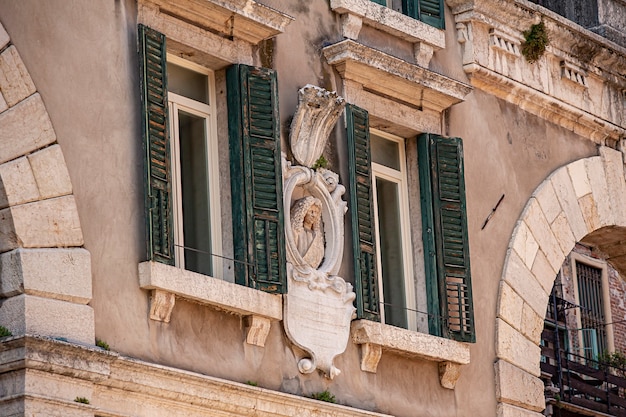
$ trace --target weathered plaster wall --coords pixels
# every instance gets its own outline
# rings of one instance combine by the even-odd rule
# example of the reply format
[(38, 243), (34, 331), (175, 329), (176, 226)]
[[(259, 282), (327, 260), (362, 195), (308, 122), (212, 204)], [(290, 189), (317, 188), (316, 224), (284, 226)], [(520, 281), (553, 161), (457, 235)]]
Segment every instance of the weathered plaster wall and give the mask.
[[(487, 416), (495, 414), (496, 402), (494, 376), (496, 303), (508, 242), (521, 212), (534, 189), (554, 170), (572, 161), (597, 154), (595, 144), (477, 90), (444, 115), (445, 134), (464, 138), (467, 197), (477, 335), (477, 343), (471, 347), (471, 364), (464, 367), (455, 391), (443, 389), (439, 384), (436, 364), (384, 353), (375, 375), (360, 371), (358, 347), (352, 343), (335, 364), (344, 372), (331, 382), (317, 374), (301, 375), (296, 368), (296, 355), (286, 341), (281, 325), (273, 325), (264, 349), (245, 344), (242, 319), (179, 299), (169, 324), (148, 320), (148, 293), (138, 288), (137, 265), (144, 257), (143, 183), (136, 48), (136, 6), (131, 0), (98, 3), (25, 1), (0, 3), (0, 18), (15, 42), (43, 98), (65, 154), (83, 229), (85, 247), (91, 252), (96, 336), (107, 341), (112, 349), (134, 357), (241, 382), (252, 381), (267, 388), (305, 395), (329, 388), (341, 403), (403, 416)], [(338, 16), (330, 11), (326, 0), (281, 2), (281, 10), (297, 18), (274, 43), (271, 62), (278, 71), (283, 144), (286, 150), (289, 123), (297, 105), (297, 89), (310, 82), (332, 90), (341, 88), (341, 78), (324, 63), (320, 48), (341, 39)], [(465, 82), (453, 23), (447, 15), (447, 49), (434, 55), (431, 68)], [(344, 126), (341, 121), (333, 134), (327, 151), (344, 184), (347, 180)], [(376, 45), (391, 49), (388, 39), (365, 30), (363, 36)], [(506, 198), (483, 231), (482, 223), (503, 193)], [(349, 241), (341, 274), (351, 282)], [(224, 136), (226, 123), (222, 107), (218, 131)], [(218, 98), (226, 96), (222, 84), (218, 82)], [(406, 45), (401, 45), (399, 55), (407, 55)], [(263, 56), (258, 50), (255, 64), (260, 64)], [(223, 81), (223, 72), (215, 75)]]

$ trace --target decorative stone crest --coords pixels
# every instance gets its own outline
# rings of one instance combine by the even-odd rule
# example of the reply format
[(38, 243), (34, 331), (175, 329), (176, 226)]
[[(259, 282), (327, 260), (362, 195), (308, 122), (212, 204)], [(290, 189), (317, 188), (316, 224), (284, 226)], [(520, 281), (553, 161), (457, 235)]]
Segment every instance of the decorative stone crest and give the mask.
[(311, 168), (321, 155), (329, 134), (345, 106), (344, 100), (336, 95), (318, 87), (307, 85), (299, 91), (299, 104), (292, 125), (290, 143), (295, 158), (301, 165), (294, 165), (283, 156), (284, 200), (285, 213), (287, 221), (285, 226), (288, 287), (284, 305), (284, 324), (286, 333), (292, 342), (311, 356), (299, 359), (298, 367), (301, 373), (310, 373), (319, 368), (331, 379), (341, 372), (333, 364), (334, 357), (345, 351), (350, 333), (350, 323), (355, 310), (353, 303), (355, 296), (351, 285), (337, 275), (343, 257), (344, 235), (344, 215), (348, 206), (342, 199), (345, 189), (338, 181), (338, 174), (324, 168)]

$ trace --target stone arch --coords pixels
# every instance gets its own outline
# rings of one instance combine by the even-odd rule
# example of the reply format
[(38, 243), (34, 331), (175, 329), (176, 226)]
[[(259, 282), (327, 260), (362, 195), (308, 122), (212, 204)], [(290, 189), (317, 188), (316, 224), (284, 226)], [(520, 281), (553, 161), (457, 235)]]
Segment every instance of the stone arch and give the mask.
[(70, 179), (64, 157), (46, 108), (16, 48), (12, 43), (4, 27), (0, 23), (0, 325), (7, 327), (14, 335), (35, 334), (67, 339), (90, 344), (94, 344), (94, 326), (93, 311), (88, 304), (92, 299), (90, 253), (83, 247), (83, 237)]
[(518, 221), (510, 241), (500, 284), (496, 318), (496, 392), (498, 403), (498, 416), (541, 416), (540, 412), (545, 406), (543, 384), (540, 379), (540, 340), (547, 303), (557, 272), (577, 241), (596, 236), (605, 231), (622, 235), (626, 224), (626, 186), (622, 152), (601, 146), (599, 156), (578, 160), (556, 170), (537, 188), (527, 203)]

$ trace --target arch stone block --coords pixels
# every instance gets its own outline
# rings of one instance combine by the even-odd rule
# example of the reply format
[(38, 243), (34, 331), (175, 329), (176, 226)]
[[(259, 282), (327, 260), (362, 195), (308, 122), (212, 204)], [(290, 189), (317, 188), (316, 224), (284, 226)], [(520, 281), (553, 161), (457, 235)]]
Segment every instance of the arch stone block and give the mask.
[(583, 159), (557, 169), (540, 185), (526, 204), (511, 238), (504, 266), (497, 309), (496, 328), (496, 381), (499, 417), (540, 417), (538, 411), (544, 408), (543, 384), (538, 377), (541, 351), (539, 345), (548, 298), (559, 268), (576, 243), (597, 230), (607, 228), (609, 233), (613, 228), (626, 226), (626, 185), (622, 152), (601, 146), (598, 156)]

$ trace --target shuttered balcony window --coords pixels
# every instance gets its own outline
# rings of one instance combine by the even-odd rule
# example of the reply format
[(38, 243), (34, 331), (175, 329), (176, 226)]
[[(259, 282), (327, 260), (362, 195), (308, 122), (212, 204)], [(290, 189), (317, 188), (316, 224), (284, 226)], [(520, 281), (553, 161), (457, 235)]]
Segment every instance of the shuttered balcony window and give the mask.
[(444, 28), (444, 17), (443, 0), (371, 0), (377, 3), (386, 6), (394, 10), (435, 27), (442, 29)]

